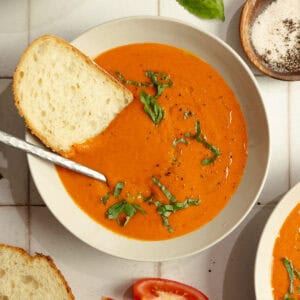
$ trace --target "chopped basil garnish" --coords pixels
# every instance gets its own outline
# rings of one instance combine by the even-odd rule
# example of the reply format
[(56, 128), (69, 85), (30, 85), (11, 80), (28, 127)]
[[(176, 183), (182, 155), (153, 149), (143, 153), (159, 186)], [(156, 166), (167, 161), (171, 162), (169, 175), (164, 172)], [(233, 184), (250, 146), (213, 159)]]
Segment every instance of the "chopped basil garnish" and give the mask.
[(172, 144), (175, 148), (179, 143), (189, 144), (187, 143), (189, 143), (186, 139), (182, 138), (180, 138), (176, 140), (177, 139), (175, 139)]
[(188, 110), (184, 112), (183, 118), (186, 120), (188, 117), (193, 116), (193, 113), (190, 111)]
[[(145, 214), (146, 212), (141, 208), (139, 204), (130, 203), (125, 200), (122, 200), (114, 204), (107, 210), (106, 215), (108, 219), (115, 219), (120, 225), (125, 226), (134, 215), (138, 212)], [(119, 218), (120, 214), (124, 214), (123, 213), (125, 214), (125, 221), (121, 224)]]
[(298, 270), (294, 268), (294, 273), (297, 278), (300, 279), (300, 272)]
[(144, 86), (147, 87), (154, 86), (156, 89), (156, 93), (153, 97), (142, 90), (140, 94), (140, 100), (144, 105), (144, 110), (153, 122), (157, 126), (162, 120), (164, 116), (164, 111), (161, 105), (156, 101), (161, 95), (166, 88), (171, 87), (174, 83), (170, 80), (170, 76), (164, 73), (150, 71), (146, 71), (145, 74), (152, 82), (146, 82), (144, 83), (125, 79), (123, 75), (119, 72), (116, 72), (117, 77), (118, 76), (122, 83), (127, 84), (131, 84), (140, 87)]
[(157, 92), (155, 96), (154, 96), (156, 99), (161, 96), (165, 88), (171, 87), (173, 84), (174, 83), (170, 80), (170, 76), (164, 73), (159, 72), (147, 71), (145, 72), (146, 76), (151, 79), (151, 81), (156, 88), (157, 88)]
[(110, 193), (109, 191), (108, 193), (107, 193), (103, 196), (101, 200), (104, 205), (106, 205), (109, 198), (111, 194)]
[(148, 195), (150, 196), (144, 197), (143, 201), (146, 202), (152, 201), (153, 199), (153, 195)]
[(144, 110), (148, 115), (155, 125), (157, 125), (160, 123), (164, 116), (164, 111), (160, 104), (157, 103), (157, 99), (155, 97), (151, 96), (144, 91), (141, 91), (140, 96), (140, 100), (144, 105)]
[(175, 197), (156, 177), (152, 176), (152, 181), (160, 188), (163, 193), (167, 198), (169, 200), (174, 203), (175, 201), (176, 203), (176, 199)]
[(288, 291), (286, 295), (289, 294), (288, 296), (294, 293), (294, 282), (295, 278), (293, 265), (291, 261), (290, 262), (286, 257), (282, 258), (282, 261), (285, 267), (288, 274), (289, 280), (289, 286)]
[(116, 74), (123, 84), (130, 84), (138, 87), (147, 86), (145, 87), (151, 86), (151, 83), (149, 82), (139, 82), (132, 80), (126, 80), (124, 76), (119, 72), (115, 72)]
[(119, 196), (125, 184), (124, 182), (120, 181), (119, 183), (118, 181), (114, 189), (113, 196), (116, 198)]
[(184, 209), (190, 206), (195, 206), (200, 204), (200, 201), (197, 199), (188, 198), (183, 202), (175, 202), (167, 204), (162, 204), (160, 201), (156, 200), (157, 201), (148, 200), (149, 204), (154, 204), (157, 208), (157, 213), (161, 216), (163, 225), (167, 228), (170, 233), (174, 232), (174, 228), (170, 225), (168, 217), (173, 213), (177, 212), (176, 211)]
[(221, 155), (221, 151), (215, 146), (214, 145), (207, 142), (206, 138), (202, 133), (200, 125), (200, 122), (197, 120), (195, 124), (195, 128), (196, 132), (194, 137), (196, 140), (198, 142), (202, 144), (213, 153), (213, 156), (202, 160), (201, 164), (203, 165), (207, 165), (212, 163)]

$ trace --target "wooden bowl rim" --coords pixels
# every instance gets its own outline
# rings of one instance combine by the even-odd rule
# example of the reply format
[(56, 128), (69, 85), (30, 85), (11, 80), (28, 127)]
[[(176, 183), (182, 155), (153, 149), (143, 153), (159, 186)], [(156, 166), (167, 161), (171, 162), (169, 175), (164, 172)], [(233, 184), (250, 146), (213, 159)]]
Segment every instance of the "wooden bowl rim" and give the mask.
[(299, 72), (295, 72), (285, 73), (277, 72), (267, 67), (262, 63), (261, 59), (257, 54), (252, 45), (250, 41), (250, 36), (249, 32), (252, 25), (249, 21), (249, 19), (246, 23), (246, 17), (252, 12), (256, 2), (256, 0), (247, 0), (244, 5), (241, 12), (239, 24), (239, 35), (241, 43), (242, 48), (244, 52), (249, 60), (258, 70), (267, 75), (273, 78), (286, 81), (300, 81), (300, 76)]

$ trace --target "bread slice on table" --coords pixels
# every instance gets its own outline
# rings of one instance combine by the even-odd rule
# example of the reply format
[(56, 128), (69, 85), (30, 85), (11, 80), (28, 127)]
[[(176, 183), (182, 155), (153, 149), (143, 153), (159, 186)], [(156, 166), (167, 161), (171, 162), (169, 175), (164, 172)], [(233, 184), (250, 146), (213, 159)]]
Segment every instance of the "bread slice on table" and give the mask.
[(15, 102), (20, 115), (24, 117), (27, 127), (47, 146), (56, 152), (62, 153), (70, 151), (73, 145), (82, 143), (100, 133), (106, 128), (119, 112), (125, 108), (133, 99), (133, 94), (104, 70), (99, 67), (88, 57), (67, 42), (57, 37), (50, 35), (44, 35), (34, 41), (23, 54), (14, 74), (13, 87)]
[(31, 256), (23, 249), (11, 246), (0, 244), (0, 300), (7, 300), (66, 300), (75, 299), (69, 286), (60, 271), (59, 271), (50, 257), (39, 254)]

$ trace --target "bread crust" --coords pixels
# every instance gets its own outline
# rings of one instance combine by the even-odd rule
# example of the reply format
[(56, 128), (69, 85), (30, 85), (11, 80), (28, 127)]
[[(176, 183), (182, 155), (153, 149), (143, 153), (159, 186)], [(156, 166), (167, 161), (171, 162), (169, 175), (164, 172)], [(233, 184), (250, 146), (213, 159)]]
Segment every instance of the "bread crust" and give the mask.
[(65, 288), (70, 300), (74, 300), (75, 298), (73, 294), (71, 289), (66, 280), (60, 271), (56, 266), (54, 262), (50, 256), (48, 256), (38, 253), (35, 254), (37, 255), (32, 256), (25, 250), (22, 248), (9, 245), (5, 244), (0, 244), (0, 249), (8, 249), (8, 250), (17, 252), (24, 257), (27, 261), (31, 262), (37, 260), (42, 260), (46, 261), (57, 276), (61, 281), (63, 284)]
[[(21, 99), (18, 93), (18, 84), (21, 74), (21, 67), (24, 61), (31, 52), (31, 51), (36, 45), (45, 41), (48, 39), (54, 40), (58, 43), (64, 45), (64, 47), (71, 49), (75, 54), (84, 59), (87, 64), (92, 67), (103, 73), (106, 77), (110, 78), (112, 83), (116, 86), (117, 89), (121, 89), (128, 98), (132, 100), (133, 96), (131, 92), (110, 74), (105, 70), (99, 66), (90, 58), (83, 53), (78, 49), (69, 43), (62, 39), (53, 35), (42, 35), (42, 36), (34, 40), (27, 48), (23, 53), (15, 70), (13, 77), (13, 86), (12, 86), (14, 98), (15, 105), (17, 108), (19, 115), (24, 118), (26, 127), (30, 130), (32, 134), (38, 138), (43, 144), (52, 150), (62, 155), (68, 154), (66, 152), (56, 148), (49, 144), (48, 140), (41, 134), (35, 128), (30, 120), (24, 113), (20, 104)], [(70, 151), (74, 145), (70, 145)]]

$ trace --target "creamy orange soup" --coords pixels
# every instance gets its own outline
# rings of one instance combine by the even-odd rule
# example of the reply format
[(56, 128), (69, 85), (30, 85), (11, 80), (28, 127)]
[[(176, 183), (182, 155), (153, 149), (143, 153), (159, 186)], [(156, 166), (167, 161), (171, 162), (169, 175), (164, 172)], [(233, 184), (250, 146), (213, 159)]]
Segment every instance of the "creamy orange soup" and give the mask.
[[(209, 222), (221, 211), (232, 196), (240, 182), (247, 158), (247, 136), (245, 122), (238, 101), (233, 92), (220, 75), (208, 64), (189, 52), (168, 45), (147, 43), (127, 45), (110, 50), (98, 56), (94, 61), (125, 84), (133, 93), (135, 97), (132, 103), (119, 114), (104, 132), (83, 144), (75, 146), (73, 150), (67, 154), (71, 159), (104, 173), (108, 178), (110, 188), (99, 182), (58, 167), (59, 175), (65, 187), (78, 206), (97, 222), (113, 231), (131, 238), (146, 240), (161, 240), (177, 237), (193, 231)], [(152, 111), (161, 121), (154, 122), (144, 108), (145, 99), (154, 103)], [(165, 85), (161, 95), (157, 95), (159, 87), (153, 83), (156, 80)], [(145, 72), (150, 70), (154, 72), (155, 79)], [(139, 87), (137, 81), (145, 85)]]
[[(276, 240), (273, 252), (273, 259), (272, 282), (274, 299), (278, 300), (295, 299), (300, 299), (300, 228), (300, 202), (288, 216), (281, 229), (278, 237)], [(290, 278), (288, 270), (291, 266), (292, 276), (294, 280)]]

